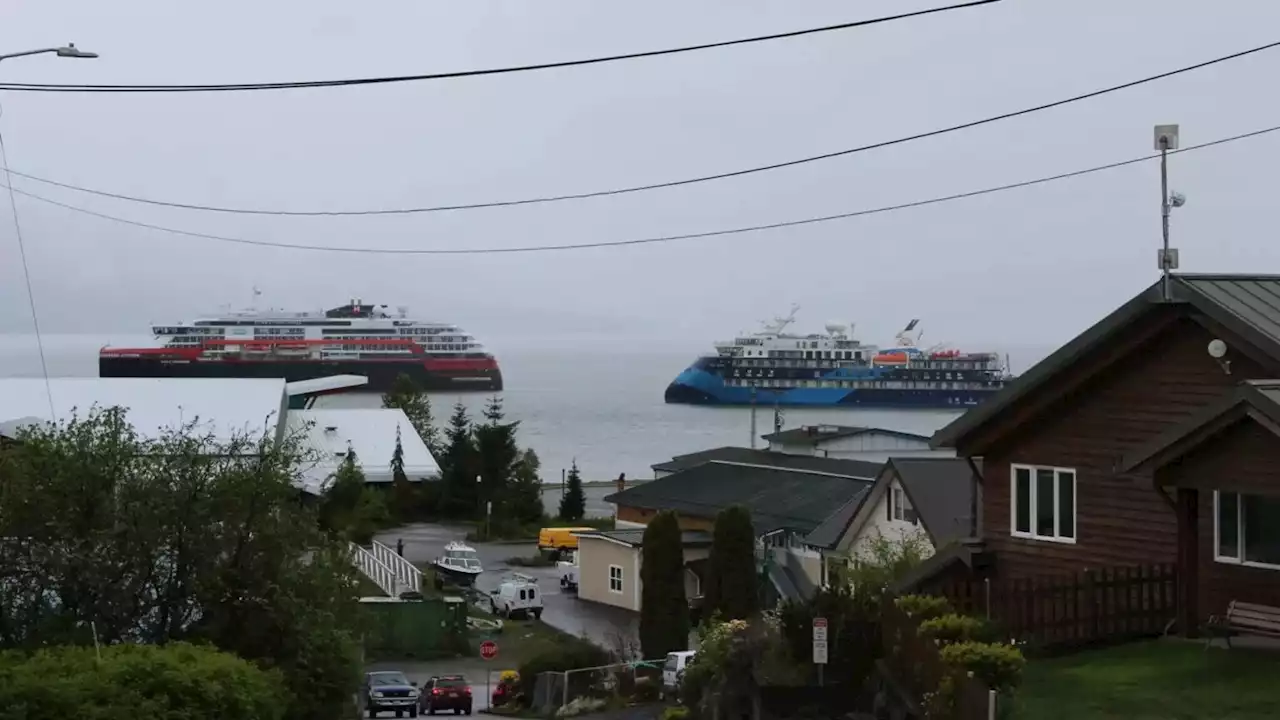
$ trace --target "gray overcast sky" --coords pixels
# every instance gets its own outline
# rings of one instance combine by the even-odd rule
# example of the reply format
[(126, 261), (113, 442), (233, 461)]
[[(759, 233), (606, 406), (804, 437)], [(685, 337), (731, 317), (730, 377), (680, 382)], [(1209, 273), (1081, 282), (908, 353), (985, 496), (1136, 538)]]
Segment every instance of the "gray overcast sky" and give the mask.
[[(1189, 0), (1007, 0), (999, 4), (896, 23), (723, 50), (536, 73), (367, 87), (258, 93), (131, 95), (4, 93), (2, 127), (14, 169), (77, 184), (169, 200), (267, 208), (342, 209), (488, 201), (663, 181), (791, 159), (946, 126), (1089, 91), (1279, 39), (1280, 3), (1268, 0), (1208, 3)], [(131, 228), (19, 198), (38, 307), (47, 331), (143, 331), (148, 322), (181, 319), (247, 300), (256, 283), (270, 304), (305, 309), (338, 304), (350, 297), (413, 307), (415, 315), (460, 322), (497, 349), (505, 339), (595, 333), (698, 349), (800, 302), (802, 330), (833, 320), (856, 321), (863, 341), (885, 343), (911, 317), (923, 317), (927, 340), (1057, 345), (1154, 280), (1159, 233), (1157, 164), (1151, 163), (1075, 180), (920, 209), (807, 227), (664, 245), (560, 253), (447, 257), (357, 256), (246, 248)], [(83, 62), (43, 57), (0, 62), (0, 80), (13, 82), (200, 83), (306, 80), (469, 69), (645, 50), (816, 26), (944, 4), (944, 0), (613, 2), (594, 0), (340, 1), (9, 0), (0, 11), (0, 52), (72, 42), (103, 57)], [(1148, 153), (1153, 123), (1179, 122), (1186, 145), (1280, 123), (1280, 97), (1273, 90), (1280, 49), (1128, 91), (948, 136), (749, 177), (616, 197), (503, 209), (370, 218), (274, 218), (215, 215), (132, 205), (18, 181), (20, 187), (101, 212), (186, 229), (270, 240), (391, 247), (463, 247), (586, 242), (756, 224), (906, 201), (1082, 168)], [(1271, 228), (1278, 134), (1173, 159), (1173, 185), (1190, 199), (1174, 216), (1174, 241), (1187, 271), (1280, 271), (1280, 247)], [(26, 331), (30, 321), (6, 203), (0, 242), (0, 331)]]

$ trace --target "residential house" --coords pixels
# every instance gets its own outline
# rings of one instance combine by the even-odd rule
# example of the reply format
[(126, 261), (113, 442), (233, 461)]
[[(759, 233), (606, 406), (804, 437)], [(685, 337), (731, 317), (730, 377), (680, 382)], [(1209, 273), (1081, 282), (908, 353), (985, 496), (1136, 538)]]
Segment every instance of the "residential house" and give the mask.
[(966, 561), (980, 556), (997, 576), (1012, 578), (1071, 573), (1114, 566), (1177, 562), (1179, 587), (1178, 618), (1181, 631), (1190, 634), (1211, 614), (1223, 613), (1231, 599), (1280, 605), (1280, 413), (1277, 409), (1280, 368), (1280, 276), (1182, 274), (1148, 288), (1008, 385), (1004, 390), (936, 433), (933, 444), (955, 449), (960, 457), (982, 459), (982, 543)]
[(917, 544), (927, 558), (939, 549), (974, 535), (977, 527), (976, 519), (980, 504), (979, 479), (974, 465), (962, 458), (895, 458), (886, 463), (870, 490), (847, 503), (803, 539), (803, 544), (824, 556), (820, 583), (828, 584), (832, 570), (839, 571), (854, 557), (870, 555), (879, 539), (899, 544), (906, 540)]
[[(760, 451), (747, 451), (783, 459), (784, 465), (800, 464), (825, 468), (803, 468), (713, 460), (696, 464), (604, 498), (617, 506), (616, 516), (619, 527), (642, 528), (661, 510), (676, 511), (682, 530), (712, 532), (716, 515), (728, 506), (742, 505), (750, 512), (759, 541), (759, 551), (779, 597), (802, 597), (812, 592), (822, 578), (822, 555), (818, 550), (805, 546), (802, 539), (825, 521), (834, 512), (870, 488), (880, 465), (853, 461), (782, 455)], [(580, 557), (579, 575), (604, 572), (601, 568), (589, 566), (590, 557), (584, 552)], [(735, 452), (732, 457), (756, 457)]]
[[(598, 531), (575, 533), (579, 541), (578, 555), (579, 571), (578, 598), (637, 612), (641, 609), (641, 582), (640, 575), (643, 529)], [(696, 530), (682, 532), (686, 568), (685, 577), (685, 597), (692, 599), (702, 596), (702, 573), (710, 550), (711, 534), (705, 531)]]
[(762, 436), (769, 444), (768, 450), (772, 452), (832, 458), (852, 459), (876, 462), (886, 462), (890, 457), (937, 456), (954, 456), (954, 452), (947, 449), (932, 449), (929, 436), (881, 428), (822, 424), (783, 430)]
[(851, 475), (873, 480), (884, 461), (876, 461), (819, 457), (732, 446), (725, 446), (677, 456), (671, 460), (651, 466), (657, 479), (713, 461), (766, 466), (786, 469), (809, 470)]

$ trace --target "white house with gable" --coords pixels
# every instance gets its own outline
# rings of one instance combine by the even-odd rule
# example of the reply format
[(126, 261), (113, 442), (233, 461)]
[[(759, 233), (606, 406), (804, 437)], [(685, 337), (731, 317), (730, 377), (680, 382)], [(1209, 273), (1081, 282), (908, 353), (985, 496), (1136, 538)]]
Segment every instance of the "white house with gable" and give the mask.
[(390, 463), (394, 452), (398, 432), (403, 455), (405, 474), (411, 482), (437, 478), (441, 472), (437, 462), (402, 410), (396, 409), (345, 409), (291, 410), (287, 420), (289, 431), (301, 433), (304, 447), (314, 453), (313, 461), (303, 470), (303, 489), (319, 495), (344, 461), (349, 450), (354, 451), (357, 463), (369, 484), (391, 483), (393, 479)]
[(879, 462), (884, 462), (893, 457), (954, 457), (954, 451), (930, 449), (929, 437), (912, 433), (882, 428), (822, 424), (805, 426), (775, 432), (761, 437), (769, 443), (768, 451), (788, 454)]

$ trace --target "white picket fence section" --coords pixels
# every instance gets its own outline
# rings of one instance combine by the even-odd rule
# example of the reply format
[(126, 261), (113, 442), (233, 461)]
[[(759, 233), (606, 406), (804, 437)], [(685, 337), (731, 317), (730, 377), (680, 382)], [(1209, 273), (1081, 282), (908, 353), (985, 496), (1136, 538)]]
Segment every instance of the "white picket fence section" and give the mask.
[(400, 592), (421, 592), (422, 574), (418, 568), (398, 554), (394, 549), (373, 539), (371, 547), (372, 554), (378, 561), (392, 570), (399, 584)]
[(371, 580), (390, 597), (398, 597), (398, 584), (396, 574), (390, 567), (383, 563), (370, 551), (352, 542), (349, 546), (353, 564), (356, 568)]

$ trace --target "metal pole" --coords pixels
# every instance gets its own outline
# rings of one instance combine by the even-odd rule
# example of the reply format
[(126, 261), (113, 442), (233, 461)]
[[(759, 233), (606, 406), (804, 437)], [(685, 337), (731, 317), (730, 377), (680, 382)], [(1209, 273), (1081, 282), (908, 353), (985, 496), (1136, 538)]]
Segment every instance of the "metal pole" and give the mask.
[(750, 390), (751, 409), (750, 412), (750, 449), (756, 449), (757, 424), (757, 389), (753, 383)]
[(491, 686), (491, 682), (492, 670), (486, 670), (486, 694), (485, 699), (486, 707), (491, 701), (492, 697)]
[(98, 635), (96, 631), (96, 622), (91, 620), (91, 630), (93, 638), (96, 656), (98, 662), (101, 663), (101, 649)]
[(561, 708), (567, 707), (568, 703), (569, 687), (569, 671), (565, 671), (563, 674), (562, 703)]
[(1167, 165), (1168, 139), (1162, 136), (1160, 140), (1161, 152), (1161, 197), (1162, 233), (1164, 255), (1162, 265), (1162, 298), (1167, 302), (1171, 300), (1168, 256), (1170, 247), (1170, 200), (1168, 190)]
[(989, 701), (988, 706), (988, 720), (996, 720), (997, 715), (998, 695), (994, 689), (990, 689), (988, 697)]

